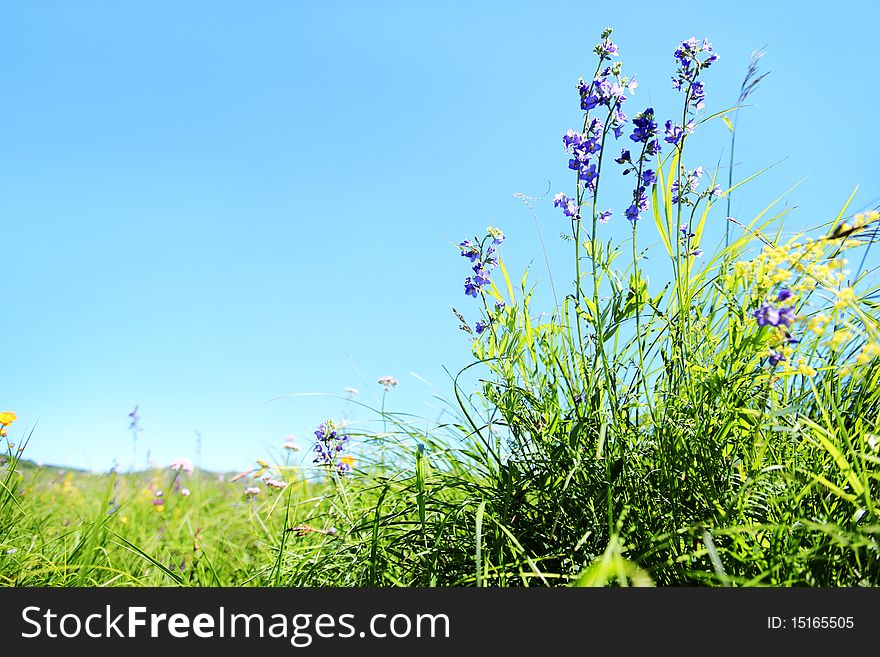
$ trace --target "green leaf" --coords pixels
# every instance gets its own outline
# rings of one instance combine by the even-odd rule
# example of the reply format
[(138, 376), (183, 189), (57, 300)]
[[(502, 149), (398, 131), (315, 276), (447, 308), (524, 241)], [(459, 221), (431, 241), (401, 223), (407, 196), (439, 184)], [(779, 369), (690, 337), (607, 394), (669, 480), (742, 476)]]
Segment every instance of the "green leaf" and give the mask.
[(734, 132), (734, 127), (732, 123), (727, 116), (723, 116), (721, 117), (725, 124), (731, 132)]

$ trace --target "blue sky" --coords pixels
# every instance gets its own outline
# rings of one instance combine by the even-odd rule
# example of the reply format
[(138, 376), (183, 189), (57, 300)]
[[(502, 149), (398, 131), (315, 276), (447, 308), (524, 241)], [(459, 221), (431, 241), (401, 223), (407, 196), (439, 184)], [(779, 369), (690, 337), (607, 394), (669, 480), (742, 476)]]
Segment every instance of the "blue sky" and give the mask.
[[(630, 115), (651, 104), (661, 120), (679, 115), (681, 98), (670, 88), (675, 44), (691, 36), (710, 38), (722, 58), (707, 74), (707, 114), (734, 105), (750, 52), (769, 43), (761, 68), (772, 71), (739, 118), (737, 177), (780, 163), (734, 198), (734, 216), (748, 217), (805, 176), (808, 180), (789, 195), (791, 231), (831, 219), (858, 183), (853, 210), (878, 204), (875, 111), (879, 103), (875, 30), (880, 13), (870, 2), (800, 5), (796, 12), (764, 2), (693, 3), (682, 18), (651, 4), (517, 3), (80, 2), (4, 3), (0, 11), (0, 216), (3, 238), (0, 407), (18, 413), (12, 440), (35, 428), (26, 456), (38, 461), (102, 469), (132, 461), (127, 413), (138, 403), (142, 420), (138, 463), (194, 457), (195, 431), (202, 433), (204, 468), (242, 469), (294, 433), (303, 445), (324, 417), (369, 417), (336, 398), (283, 396), (316, 391), (339, 396), (352, 385), (366, 404), (379, 404), (378, 377), (391, 373), (401, 384), (388, 396), (388, 408), (434, 419), (440, 410), (434, 394), (451, 395), (451, 373), (470, 363), (468, 340), (449, 309), (453, 304), (474, 322), (478, 307), (462, 293), (467, 267), (453, 245), (493, 224), (505, 230), (504, 259), (516, 276), (530, 266), (533, 280), (546, 287), (547, 275), (532, 216), (514, 194), (551, 195), (534, 204), (560, 289), (570, 277), (566, 246), (558, 237), (566, 224), (549, 202), (553, 192), (572, 191), (560, 136), (580, 119), (574, 83), (595, 69), (591, 48), (603, 26), (613, 26), (625, 67), (641, 84), (626, 106)], [(728, 146), (729, 132), (717, 121), (702, 128), (687, 164), (713, 167)], [(623, 238), (628, 232), (622, 194), (607, 235)]]

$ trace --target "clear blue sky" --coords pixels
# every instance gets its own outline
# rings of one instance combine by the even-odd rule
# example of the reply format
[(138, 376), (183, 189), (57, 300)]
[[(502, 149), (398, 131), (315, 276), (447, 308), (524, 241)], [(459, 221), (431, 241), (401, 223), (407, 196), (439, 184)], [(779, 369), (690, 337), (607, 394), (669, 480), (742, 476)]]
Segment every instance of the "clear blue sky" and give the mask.
[[(107, 469), (115, 456), (126, 468), (132, 458), (127, 413), (139, 403), (142, 428), (139, 451), (161, 464), (179, 456), (194, 458), (194, 430), (202, 432), (204, 467), (239, 470), (295, 433), (305, 445), (320, 420), (343, 414), (343, 400), (311, 397), (267, 401), (291, 393), (361, 391), (362, 402), (378, 402), (378, 377), (390, 373), (401, 383), (389, 396), (388, 407), (434, 419), (439, 411), (434, 389), (448, 396), (452, 386), (443, 368), (455, 372), (469, 362), (469, 344), (448, 307), (452, 304), (476, 320), (476, 304), (462, 293), (466, 264), (452, 245), (495, 224), (507, 232), (504, 257), (515, 274), (531, 265), (534, 279), (548, 282), (532, 217), (514, 194), (572, 191), (560, 136), (580, 119), (574, 83), (594, 70), (592, 48), (602, 27), (613, 25), (625, 68), (641, 82), (627, 113), (653, 105), (661, 120), (679, 115), (681, 98), (670, 89), (675, 44), (691, 36), (710, 38), (722, 58), (707, 74), (707, 114), (734, 104), (750, 52), (770, 42), (761, 68), (772, 71), (739, 119), (738, 177), (785, 160), (735, 199), (735, 213), (746, 218), (806, 175), (810, 179), (790, 195), (792, 230), (830, 219), (858, 183), (854, 210), (877, 204), (876, 110), (880, 103), (876, 30), (880, 14), (874, 3), (691, 2), (677, 16), (656, 3), (510, 2), (476, 3), (211, 2), (6, 2), (0, 9), (0, 219), (3, 228), (0, 408), (18, 413), (12, 440), (36, 426), (26, 456), (41, 462)], [(560, 287), (566, 287), (566, 247), (557, 236), (567, 226), (548, 198), (535, 204)], [(688, 164), (713, 166), (729, 144), (723, 124), (703, 129)], [(626, 236), (622, 196), (607, 234)]]

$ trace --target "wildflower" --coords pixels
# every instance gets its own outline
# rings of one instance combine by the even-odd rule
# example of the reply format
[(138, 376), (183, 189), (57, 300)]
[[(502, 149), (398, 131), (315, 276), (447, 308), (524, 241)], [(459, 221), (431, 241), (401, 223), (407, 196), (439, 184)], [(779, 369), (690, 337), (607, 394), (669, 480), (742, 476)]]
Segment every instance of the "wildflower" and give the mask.
[(497, 301), (495, 305), (495, 307), (496, 311), (501, 312), (505, 307), (505, 302), (503, 301)]
[(479, 288), (475, 283), (472, 277), (467, 277), (464, 282), (465, 290), (465, 294), (476, 298), (478, 294)]
[(880, 355), (880, 344), (875, 342), (871, 343), (865, 344), (856, 357), (856, 364), (859, 366), (863, 366), (867, 364), (872, 360)]
[(187, 497), (190, 496), (191, 492), (188, 488), (181, 488), (179, 492), (181, 496)]
[(640, 214), (638, 209), (636, 205), (632, 204), (625, 210), (625, 214), (626, 218), (633, 222), (637, 222), (640, 218)]
[(834, 332), (826, 342), (827, 345), (833, 350), (838, 350), (854, 336), (849, 330), (841, 329)]
[(756, 319), (759, 327), (770, 326), (777, 327), (781, 325), (790, 325), (795, 321), (794, 308), (790, 306), (781, 308), (778, 308), (765, 301), (759, 309), (755, 310), (752, 314)]
[(817, 371), (812, 367), (807, 364), (803, 358), (798, 361), (798, 365), (797, 372), (802, 375), (806, 377), (811, 377), (816, 375)]
[(497, 228), (492, 226), (488, 226), (486, 230), (488, 235), (493, 238), (493, 245), (499, 245), (504, 241), (505, 237), (502, 231)]
[(833, 306), (837, 309), (842, 309), (849, 305), (854, 305), (856, 301), (856, 295), (851, 287), (847, 287), (837, 291), (837, 298)]
[(355, 459), (352, 457), (347, 455), (342, 457), (341, 456), (337, 465), (337, 471), (340, 475), (344, 475), (352, 472)]
[(578, 206), (575, 200), (567, 196), (563, 193), (559, 193), (554, 198), (554, 207), (561, 207), (564, 215), (569, 217), (573, 217), (577, 215)]
[(481, 334), (485, 331), (488, 326), (489, 325), (481, 320), (476, 322), (475, 326), (475, 330), (477, 334)]
[[(386, 391), (397, 386), (398, 382), (394, 377), (387, 375), (378, 379), (378, 383), (384, 386)], [(325, 425), (321, 425), (322, 427)]]
[(191, 462), (187, 459), (183, 458), (179, 458), (171, 462), (170, 469), (176, 471), (183, 471), (189, 474), (193, 474), (193, 466)]
[(258, 487), (250, 486), (245, 489), (245, 494), (248, 498), (252, 498), (260, 494), (260, 490)]
[(271, 477), (267, 477), (263, 479), (263, 480), (266, 485), (272, 488), (280, 490), (286, 488), (288, 484), (284, 481), (280, 481)]
[(693, 250), (688, 254), (692, 257), (698, 258), (702, 256), (703, 252), (701, 248), (697, 248)]
[(665, 124), (665, 141), (676, 146), (680, 142), (684, 132), (682, 127), (672, 122), (671, 120), (667, 120)]
[(617, 164), (631, 163), (631, 155), (630, 151), (626, 149), (622, 149), (620, 157), (616, 158), (615, 161)]
[(656, 182), (656, 174), (652, 169), (648, 169), (642, 172), (642, 183), (645, 187), (652, 185)]
[(475, 261), (479, 258), (480, 254), (479, 250), (472, 242), (468, 240), (463, 240), (459, 245), (461, 248), (461, 256), (470, 258), (471, 263)]
[(654, 113), (653, 108), (648, 107), (642, 112), (637, 114), (633, 119), (632, 122), (636, 127), (629, 139), (635, 142), (647, 144), (657, 133), (658, 126), (654, 119)]
[(607, 223), (612, 215), (612, 210), (609, 209), (603, 212), (599, 212), (597, 216), (599, 222), (605, 224), (603, 223)]
[(829, 320), (827, 316), (823, 314), (819, 314), (809, 319), (807, 329), (815, 334), (820, 335), (824, 332)]
[(787, 288), (782, 288), (779, 292), (777, 296), (777, 302), (781, 302), (785, 301), (789, 299), (793, 296), (791, 291)]
[(293, 451), (300, 451), (300, 447), (293, 436), (288, 436), (285, 440), (283, 447), (285, 449)]
[(3, 427), (7, 426), (17, 419), (17, 415), (13, 412), (8, 411), (4, 412), (0, 412), (0, 423)]
[(717, 184), (716, 183), (710, 191), (710, 194), (715, 197), (719, 197), (723, 195), (723, 191), (720, 185)]
[(476, 286), (480, 287), (491, 284), (491, 281), (489, 277), (491, 275), (490, 271), (486, 269), (484, 263), (479, 263), (473, 266), (474, 274), (473, 281)]
[(608, 58), (611, 56), (618, 56), (619, 53), (618, 46), (609, 39), (606, 38), (603, 42), (595, 47), (594, 52), (602, 58)]

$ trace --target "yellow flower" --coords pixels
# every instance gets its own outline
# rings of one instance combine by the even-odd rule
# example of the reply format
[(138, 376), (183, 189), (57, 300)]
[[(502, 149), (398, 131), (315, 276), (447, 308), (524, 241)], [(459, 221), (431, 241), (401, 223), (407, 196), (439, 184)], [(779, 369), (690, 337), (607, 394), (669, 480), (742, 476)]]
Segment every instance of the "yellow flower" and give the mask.
[(777, 269), (772, 276), (772, 281), (775, 283), (781, 283), (787, 281), (791, 276), (791, 272), (786, 269)]
[(340, 457), (340, 461), (352, 468), (355, 462), (355, 458), (351, 456), (347, 455)]
[(797, 370), (800, 375), (812, 377), (816, 375), (817, 371), (806, 363), (803, 358), (798, 361), (798, 366)]
[(10, 424), (18, 418), (14, 412), (7, 411), (5, 412), (0, 412), (0, 425), (6, 426)]
[(860, 366), (865, 365), (878, 356), (880, 356), (880, 344), (876, 343), (867, 343), (860, 351), (856, 358), (856, 364)]
[(818, 314), (811, 318), (810, 319), (807, 326), (807, 330), (811, 331), (819, 336), (824, 332), (829, 320), (827, 316), (823, 314)]
[(800, 282), (792, 287), (792, 291), (797, 293), (804, 292), (808, 292), (814, 289), (817, 285), (816, 281), (812, 278), (806, 278)]
[(847, 287), (840, 290), (837, 294), (837, 299), (834, 305), (835, 309), (841, 309), (849, 305), (854, 305), (856, 300), (855, 293), (851, 287)]
[(854, 336), (850, 331), (841, 329), (834, 332), (827, 342), (828, 346), (833, 350), (838, 350), (848, 341)]

